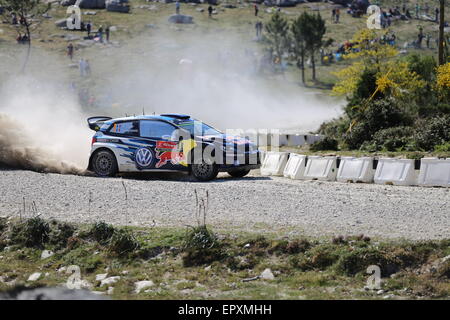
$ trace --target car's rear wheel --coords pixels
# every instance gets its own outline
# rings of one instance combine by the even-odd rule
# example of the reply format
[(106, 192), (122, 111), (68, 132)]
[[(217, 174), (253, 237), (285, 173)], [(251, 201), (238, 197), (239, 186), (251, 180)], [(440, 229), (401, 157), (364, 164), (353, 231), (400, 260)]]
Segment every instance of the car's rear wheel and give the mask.
[(203, 161), (202, 163), (198, 164), (192, 164), (191, 167), (191, 173), (194, 178), (200, 181), (208, 181), (213, 179), (217, 177), (218, 173), (218, 168), (216, 164)]
[(238, 178), (246, 176), (250, 171), (251, 170), (247, 170), (243, 169), (245, 170), (233, 170), (228, 172), (228, 173), (230, 176)]
[(111, 151), (103, 150), (96, 153), (93, 158), (92, 162), (94, 171), (98, 176), (107, 177), (107, 176), (111, 177), (116, 175), (118, 171), (117, 161), (114, 155)]

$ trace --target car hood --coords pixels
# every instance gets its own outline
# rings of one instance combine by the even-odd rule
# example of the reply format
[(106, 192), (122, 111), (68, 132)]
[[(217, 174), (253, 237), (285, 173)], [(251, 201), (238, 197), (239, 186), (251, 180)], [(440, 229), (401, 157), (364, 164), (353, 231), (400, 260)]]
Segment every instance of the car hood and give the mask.
[(210, 135), (198, 136), (198, 138), (204, 141), (211, 141), (211, 142), (215, 141), (225, 143), (233, 143), (238, 145), (247, 144), (251, 144), (252, 142), (248, 139), (237, 136), (223, 134), (221, 135)]

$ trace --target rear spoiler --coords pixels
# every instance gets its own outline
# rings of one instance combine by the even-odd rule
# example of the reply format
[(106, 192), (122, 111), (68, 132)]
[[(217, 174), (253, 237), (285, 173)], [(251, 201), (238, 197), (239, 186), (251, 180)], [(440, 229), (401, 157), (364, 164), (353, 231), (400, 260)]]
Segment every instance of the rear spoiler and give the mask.
[(97, 131), (101, 128), (100, 127), (104, 122), (112, 119), (111, 117), (99, 116), (94, 116), (96, 117), (91, 117), (87, 119), (88, 125), (91, 130)]

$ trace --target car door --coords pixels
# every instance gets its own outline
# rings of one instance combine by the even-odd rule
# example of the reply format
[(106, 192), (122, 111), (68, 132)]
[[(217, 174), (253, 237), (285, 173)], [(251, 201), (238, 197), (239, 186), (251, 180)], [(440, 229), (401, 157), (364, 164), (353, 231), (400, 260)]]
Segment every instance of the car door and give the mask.
[(185, 168), (183, 157), (178, 141), (172, 141), (171, 139), (174, 133), (178, 128), (168, 122), (156, 120), (140, 120), (140, 137), (143, 139), (149, 140), (151, 155), (143, 151), (141, 152), (146, 153), (147, 158), (143, 158), (142, 155), (138, 155), (136, 161), (147, 160), (145, 163), (139, 163), (139, 165), (143, 164), (147, 164), (150, 162), (149, 157), (154, 157), (152, 164), (147, 168), (163, 170), (179, 170)]
[(119, 121), (113, 124), (107, 132), (105, 137), (109, 141), (110, 149), (114, 151), (118, 164), (120, 171), (136, 171), (135, 160), (135, 152), (137, 148), (136, 144), (132, 141), (139, 137), (139, 121), (135, 120), (128, 120), (126, 121)]

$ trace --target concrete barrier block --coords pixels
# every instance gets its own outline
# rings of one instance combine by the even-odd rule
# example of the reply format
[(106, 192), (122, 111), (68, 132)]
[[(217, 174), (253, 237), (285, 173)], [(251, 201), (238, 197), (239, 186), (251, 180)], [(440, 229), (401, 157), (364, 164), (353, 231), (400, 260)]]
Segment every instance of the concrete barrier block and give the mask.
[(288, 159), (288, 153), (284, 152), (267, 152), (262, 166), (261, 169), (261, 175), (266, 175), (264, 176), (271, 175), (280, 176), (282, 175)]
[(420, 171), (418, 179), (418, 184), (422, 186), (433, 186), (450, 187), (450, 159), (427, 158), (423, 158), (421, 161)]
[(288, 160), (283, 173), (284, 176), (293, 179), (304, 179), (304, 174), (306, 166), (306, 157), (307, 156), (293, 153), (291, 153)]
[(292, 135), (288, 135), (288, 146), (302, 146), (306, 144), (306, 142), (305, 135), (294, 134), (296, 135), (290, 134)]
[(357, 182), (372, 183), (374, 177), (375, 171), (373, 168), (373, 157), (363, 157), (359, 158), (351, 157), (342, 157), (340, 163), (337, 175), (337, 181), (342, 182)]
[(314, 156), (310, 156), (307, 161), (304, 175), (304, 179), (320, 180), (327, 181), (335, 181), (337, 173), (337, 158), (333, 156), (328, 157)]
[(414, 160), (409, 159), (382, 158), (378, 160), (378, 164), (375, 173), (374, 179), (375, 183), (380, 184), (407, 185), (417, 185), (417, 175), (414, 164)]

